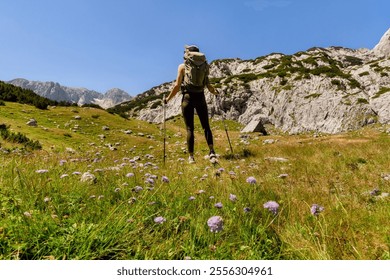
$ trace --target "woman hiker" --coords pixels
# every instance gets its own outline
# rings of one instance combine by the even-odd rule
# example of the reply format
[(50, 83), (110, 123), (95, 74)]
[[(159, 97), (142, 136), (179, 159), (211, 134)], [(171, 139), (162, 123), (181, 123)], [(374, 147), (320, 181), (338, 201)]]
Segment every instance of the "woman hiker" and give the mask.
[(204, 90), (205, 86), (213, 94), (217, 95), (218, 93), (214, 87), (209, 82), (209, 66), (204, 54), (200, 52), (198, 47), (194, 45), (189, 46), (185, 46), (184, 59), (184, 63), (179, 64), (176, 82), (172, 90), (168, 96), (164, 101), (166, 103), (170, 100), (181, 90), (182, 94), (182, 103), (181, 101), (182, 112), (187, 132), (187, 146), (189, 154), (189, 163), (195, 163), (194, 154), (194, 109), (196, 109), (199, 119), (201, 123), (210, 152), (209, 153), (209, 159), (212, 161), (216, 159), (213, 143), (213, 138), (209, 123), (207, 104), (205, 99)]

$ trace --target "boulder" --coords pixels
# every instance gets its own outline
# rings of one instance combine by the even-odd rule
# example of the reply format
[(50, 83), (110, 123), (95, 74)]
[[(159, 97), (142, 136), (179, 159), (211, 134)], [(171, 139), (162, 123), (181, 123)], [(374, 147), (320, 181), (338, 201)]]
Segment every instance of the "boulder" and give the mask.
[(36, 127), (37, 125), (37, 121), (34, 119), (30, 119), (26, 124), (30, 126)]

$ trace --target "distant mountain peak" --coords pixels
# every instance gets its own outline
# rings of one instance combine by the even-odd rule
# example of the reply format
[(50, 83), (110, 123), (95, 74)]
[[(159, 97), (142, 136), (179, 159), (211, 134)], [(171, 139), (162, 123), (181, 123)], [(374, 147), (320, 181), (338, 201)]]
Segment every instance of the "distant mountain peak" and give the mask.
[(23, 78), (19, 78), (8, 81), (8, 83), (23, 88), (32, 90), (39, 95), (55, 101), (65, 101), (75, 103), (79, 105), (90, 103), (96, 104), (106, 109), (120, 103), (130, 100), (131, 96), (126, 92), (117, 88), (111, 89), (104, 94), (81, 87), (80, 88), (63, 86), (57, 82), (52, 82), (30, 81)]

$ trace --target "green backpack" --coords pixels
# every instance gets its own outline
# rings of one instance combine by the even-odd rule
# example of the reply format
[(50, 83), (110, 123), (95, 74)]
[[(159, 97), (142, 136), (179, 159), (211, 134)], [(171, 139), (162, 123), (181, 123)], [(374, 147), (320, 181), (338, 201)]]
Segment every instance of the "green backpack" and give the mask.
[(184, 57), (185, 61), (184, 63), (185, 67), (185, 71), (182, 88), (184, 92), (203, 92), (204, 88), (207, 83), (208, 76), (209, 72), (209, 66), (206, 59), (205, 55), (201, 52), (197, 52), (187, 51)]

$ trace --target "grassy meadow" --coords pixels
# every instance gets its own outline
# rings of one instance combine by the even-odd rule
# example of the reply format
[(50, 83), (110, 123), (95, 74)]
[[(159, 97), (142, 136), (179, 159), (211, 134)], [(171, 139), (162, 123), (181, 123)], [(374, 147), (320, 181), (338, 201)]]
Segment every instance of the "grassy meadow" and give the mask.
[[(385, 126), (373, 126), (339, 135), (316, 135), (310, 134), (291, 136), (280, 133), (262, 137), (258, 134), (239, 135), (239, 124), (228, 121), (229, 133), (236, 156), (232, 158), (222, 122), (212, 121), (216, 150), (220, 156), (218, 164), (213, 164), (204, 158), (208, 151), (200, 126), (196, 125), (196, 164), (188, 165), (185, 150), (185, 131), (182, 119), (178, 117), (167, 121), (167, 159), (163, 165), (163, 126), (134, 120), (127, 120), (95, 108), (53, 107), (42, 111), (31, 106), (7, 102), (0, 109), (0, 124), (6, 124), (11, 132), (19, 132), (42, 145), (42, 150), (28, 150), (21, 145), (0, 139), (0, 259), (202, 259), (274, 259), (334, 260), (345, 259), (390, 259), (390, 207), (388, 194), (390, 190), (390, 137)], [(218, 216), (224, 221), (216, 226), (208, 224), (209, 218)], [(27, 126), (26, 122), (32, 118), (37, 119), (38, 127)], [(271, 200), (280, 207), (265, 208)]]

